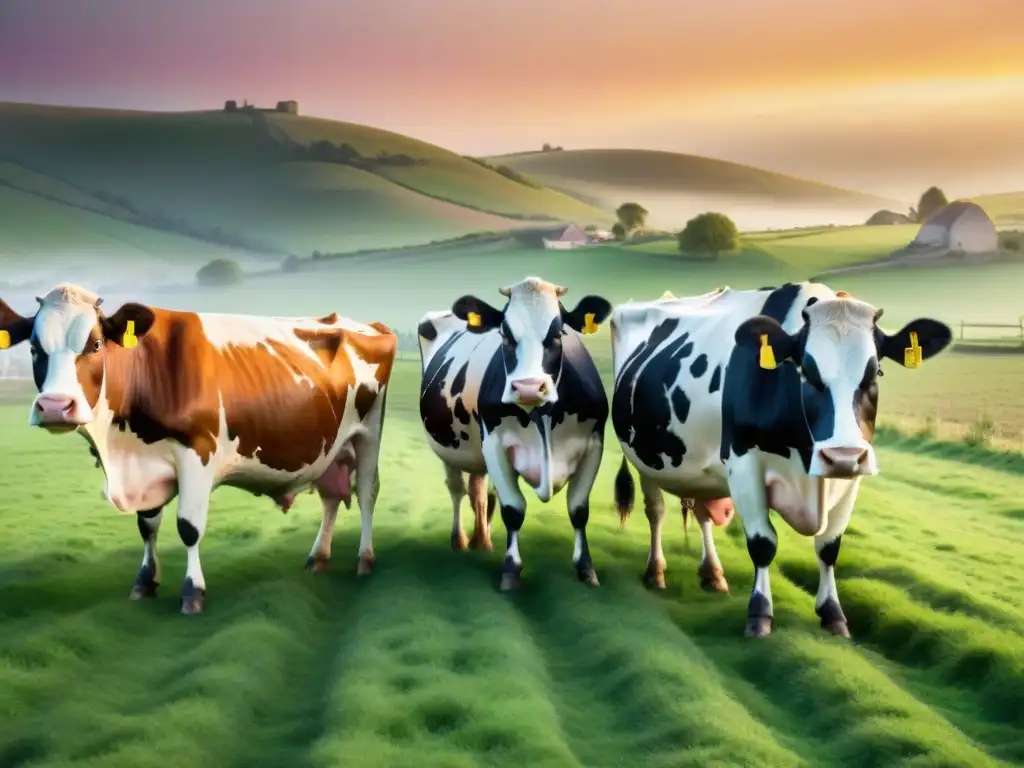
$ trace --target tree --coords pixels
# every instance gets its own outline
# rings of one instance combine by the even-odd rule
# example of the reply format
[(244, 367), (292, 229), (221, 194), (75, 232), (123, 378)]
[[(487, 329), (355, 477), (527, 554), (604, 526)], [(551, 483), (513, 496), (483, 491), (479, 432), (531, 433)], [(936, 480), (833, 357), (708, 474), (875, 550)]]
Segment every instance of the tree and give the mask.
[(921, 195), (917, 208), (918, 218), (918, 222), (924, 222), (933, 214), (947, 205), (948, 201), (946, 196), (942, 190), (937, 187), (932, 186)]
[(713, 259), (717, 259), (720, 252), (733, 249), (737, 246), (738, 231), (734, 222), (725, 214), (714, 212), (705, 212), (689, 220), (678, 236), (679, 250), (684, 253), (689, 252), (701, 252), (710, 253)]
[(622, 224), (617, 222), (613, 225), (611, 230), (612, 234), (616, 239), (621, 240), (625, 239), (626, 233), (625, 229)]
[(244, 277), (244, 273), (241, 267), (237, 262), (226, 259), (215, 259), (199, 269), (196, 275), (197, 283), (202, 286), (223, 286), (241, 283)]
[(626, 202), (619, 206), (616, 211), (616, 215), (626, 233), (630, 233), (643, 227), (646, 222), (646, 218), (649, 212), (639, 204), (634, 202)]

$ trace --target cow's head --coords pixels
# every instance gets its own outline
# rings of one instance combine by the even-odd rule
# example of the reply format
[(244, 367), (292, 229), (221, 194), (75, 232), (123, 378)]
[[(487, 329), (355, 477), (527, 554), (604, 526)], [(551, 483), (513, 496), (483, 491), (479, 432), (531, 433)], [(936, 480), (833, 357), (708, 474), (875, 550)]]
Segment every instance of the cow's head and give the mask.
[[(813, 443), (809, 475), (819, 477), (851, 477), (877, 474), (878, 468), (872, 444), (878, 401), (879, 362), (883, 358), (915, 367), (913, 356), (923, 361), (943, 351), (953, 338), (950, 328), (937, 320), (923, 317), (912, 321), (891, 336), (878, 327), (877, 322), (884, 311), (861, 301), (841, 295), (811, 303), (803, 311), (803, 326), (795, 335), (788, 334), (772, 317), (760, 316), (745, 321), (736, 331), (736, 343), (751, 346), (770, 345), (776, 362), (793, 361), (802, 371), (801, 394), (802, 409)], [(919, 350), (908, 355), (907, 349)]]
[(55, 432), (70, 431), (91, 422), (101, 391), (106, 370), (106, 359), (114, 347), (130, 346), (149, 331), (155, 319), (153, 311), (140, 304), (127, 304), (107, 318), (99, 308), (102, 300), (90, 292), (69, 284), (61, 284), (37, 300), (40, 306), (34, 317), (23, 317), (0, 302), (0, 341), (13, 346), (26, 341), (30, 342), (34, 380), (39, 393), (32, 406), (29, 421), (30, 426), (39, 426)]
[(502, 401), (529, 409), (558, 401), (556, 386), (562, 363), (562, 341), (568, 327), (578, 332), (593, 329), (611, 313), (611, 304), (601, 297), (589, 295), (582, 298), (573, 310), (567, 312), (560, 300), (567, 290), (536, 277), (529, 277), (520, 282), (499, 290), (509, 300), (501, 311), (471, 294), (460, 298), (452, 306), (453, 314), (465, 321), (470, 332), (483, 333), (497, 330), (501, 339), (501, 350), (506, 374)]

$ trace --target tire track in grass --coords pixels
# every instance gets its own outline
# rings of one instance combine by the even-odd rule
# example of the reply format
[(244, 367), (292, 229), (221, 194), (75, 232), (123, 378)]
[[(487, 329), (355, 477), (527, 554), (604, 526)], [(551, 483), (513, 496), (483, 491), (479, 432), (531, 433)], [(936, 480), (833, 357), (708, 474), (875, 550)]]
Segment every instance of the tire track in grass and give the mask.
[(333, 768), (358, 754), (360, 768), (436, 765), (459, 767), (518, 764), (539, 768), (569, 768), (583, 765), (568, 744), (551, 700), (542, 660), (514, 612), (494, 591), (495, 558), (448, 551), (441, 539), (428, 545), (419, 534), (388, 546), (388, 560), (395, 565), (375, 573), (358, 602), (347, 629), (345, 646), (332, 667), (322, 672), (331, 679), (324, 736), (311, 747), (310, 764), (318, 768)]
[(791, 766), (820, 764), (819, 758), (787, 733), (782, 738), (734, 699), (734, 693), (689, 638), (682, 635), (642, 593), (642, 588), (603, 557), (602, 546), (594, 547), (596, 569), (605, 575), (604, 585), (592, 590), (576, 581), (564, 542), (532, 537), (529, 548), (530, 571), (520, 594), (506, 596), (520, 611), (544, 657), (566, 732), (577, 753), (590, 765), (712, 765)]

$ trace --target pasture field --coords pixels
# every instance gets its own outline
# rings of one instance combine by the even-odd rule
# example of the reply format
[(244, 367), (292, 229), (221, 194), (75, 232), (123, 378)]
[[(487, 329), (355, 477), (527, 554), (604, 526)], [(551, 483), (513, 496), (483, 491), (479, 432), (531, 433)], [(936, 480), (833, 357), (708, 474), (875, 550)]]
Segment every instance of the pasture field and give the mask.
[[(904, 246), (915, 236), (918, 228), (914, 225), (872, 226), (828, 227), (794, 230), (741, 233), (737, 252), (720, 254), (719, 262), (733, 264), (738, 256), (744, 258), (744, 264), (755, 264), (765, 259), (777, 262), (805, 278), (830, 269), (871, 261), (887, 255)], [(629, 251), (679, 256), (677, 241), (673, 237), (659, 240), (624, 245)]]
[(610, 495), (621, 454), (611, 432), (591, 503), (590, 541), (601, 586), (593, 590), (575, 582), (564, 494), (545, 505), (531, 499), (521, 540), (525, 566), (522, 592), (508, 596), (496, 588), (505, 535), (497, 514), (494, 553), (449, 550), (450, 506), (440, 465), (423, 441), (417, 411), (418, 361), (397, 366), (388, 404), (375, 530), (376, 572), (364, 581), (354, 577), (359, 514), (342, 510), (329, 572), (309, 575), (302, 567), (321, 517), (317, 497), (304, 494), (286, 516), (263, 500), (226, 488), (215, 492), (202, 552), (209, 596), (205, 615), (177, 615), (185, 552), (168, 521), (161, 534), (162, 586), (155, 602), (126, 601), (142, 553), (134, 517), (117, 515), (100, 497), (102, 478), (78, 435), (48, 436), (25, 426), (32, 390), (6, 391), (0, 411), (0, 478), (5, 534), (0, 543), (0, 765), (7, 766), (366, 766), (779, 766), (1007, 766), (1024, 762), (1024, 466), (989, 453), (881, 435), (881, 476), (866, 481), (835, 571), (854, 642), (823, 635), (812, 610), (817, 578), (812, 546), (779, 523), (780, 549), (771, 572), (777, 621), (773, 636), (757, 642), (742, 636), (752, 572), (738, 522), (715, 532), (731, 595), (708, 595), (698, 588), (699, 535), (684, 537), (676, 511), (667, 525), (668, 589), (651, 594), (640, 583), (648, 545), (646, 519), (638, 509), (621, 533)]

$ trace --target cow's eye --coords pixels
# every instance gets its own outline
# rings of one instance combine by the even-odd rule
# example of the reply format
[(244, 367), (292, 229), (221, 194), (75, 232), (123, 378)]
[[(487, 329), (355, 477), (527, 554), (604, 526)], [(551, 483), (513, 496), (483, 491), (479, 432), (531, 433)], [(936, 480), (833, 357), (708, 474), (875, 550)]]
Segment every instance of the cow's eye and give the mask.
[(99, 352), (102, 348), (103, 344), (101, 339), (96, 339), (93, 343), (93, 352)]

